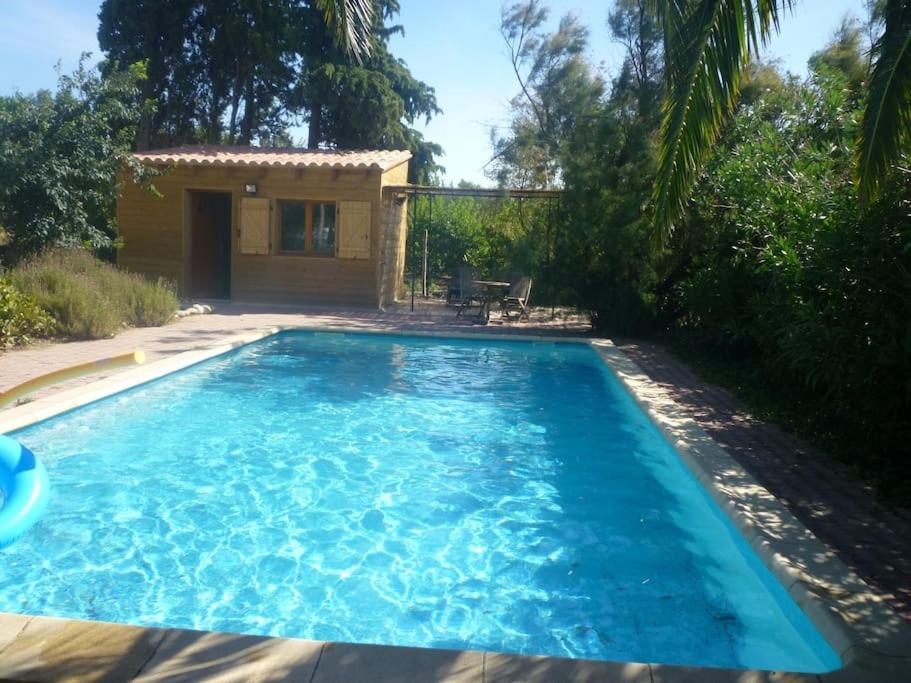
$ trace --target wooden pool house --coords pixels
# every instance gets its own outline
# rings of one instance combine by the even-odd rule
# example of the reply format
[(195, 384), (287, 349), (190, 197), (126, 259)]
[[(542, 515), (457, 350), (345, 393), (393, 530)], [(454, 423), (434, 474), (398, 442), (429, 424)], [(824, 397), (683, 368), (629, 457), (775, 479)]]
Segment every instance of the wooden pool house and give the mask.
[(381, 308), (392, 303), (403, 287), (407, 212), (404, 194), (384, 196), (383, 187), (406, 185), (410, 151), (338, 151), (201, 146), (175, 148), (136, 153), (136, 159), (162, 172), (151, 180), (155, 191), (137, 184), (128, 170), (121, 172), (117, 212), (118, 231), (122, 244), (117, 261), (125, 269), (176, 282), (183, 297), (307, 305), (349, 305)]

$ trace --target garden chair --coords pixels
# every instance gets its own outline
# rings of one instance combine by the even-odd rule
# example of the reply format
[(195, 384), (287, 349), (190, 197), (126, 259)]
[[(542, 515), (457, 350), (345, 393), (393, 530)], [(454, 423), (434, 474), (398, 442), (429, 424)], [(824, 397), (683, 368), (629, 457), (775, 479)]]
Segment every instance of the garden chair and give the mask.
[(478, 286), (473, 282), (479, 278), (478, 270), (472, 267), (464, 266), (458, 268), (450, 282), (447, 297), (447, 303), (455, 303), (460, 307), (456, 317), (461, 316), (465, 309), (469, 307), (474, 303), (480, 305), (482, 292)]
[(478, 269), (468, 266), (461, 266), (456, 268), (449, 280), (447, 295), (447, 303), (452, 303), (461, 304), (463, 288), (470, 289), (472, 280), (478, 280)]
[(520, 320), (529, 318), (528, 300), (529, 301), (532, 284), (532, 278), (527, 276), (522, 276), (512, 283), (506, 295), (501, 302), (501, 310), (504, 317), (509, 318), (511, 311), (518, 311)]

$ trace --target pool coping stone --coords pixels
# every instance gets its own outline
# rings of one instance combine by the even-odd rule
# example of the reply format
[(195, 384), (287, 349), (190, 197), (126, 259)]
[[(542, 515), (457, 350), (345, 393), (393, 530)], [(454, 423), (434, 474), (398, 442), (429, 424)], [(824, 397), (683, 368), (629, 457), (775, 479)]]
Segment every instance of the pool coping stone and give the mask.
[[(147, 681), (198, 680), (214, 676), (221, 680), (260, 680), (281, 669), (298, 681), (407, 681), (631, 681), (681, 683), (685, 681), (833, 681), (911, 681), (911, 628), (823, 543), (684, 412), (667, 391), (648, 378), (629, 357), (608, 340), (583, 337), (398, 329), (368, 330), (340, 327), (278, 325), (239, 335), (203, 349), (192, 350), (0, 412), (0, 434), (17, 430), (157, 379), (282, 332), (295, 330), (331, 334), (374, 335), (540, 342), (548, 344), (587, 344), (596, 352), (678, 454), (686, 466), (841, 658), (843, 668), (822, 674), (719, 669), (374, 645), (366, 645), (160, 628), (0, 613), (0, 677), (21, 680), (64, 680), (66, 675), (78, 680), (122, 680), (136, 661), (143, 660), (130, 678)], [(111, 664), (94, 678), (79, 662), (86, 659)], [(70, 664), (75, 668), (70, 673), (60, 667)], [(83, 659), (74, 659), (74, 648)]]

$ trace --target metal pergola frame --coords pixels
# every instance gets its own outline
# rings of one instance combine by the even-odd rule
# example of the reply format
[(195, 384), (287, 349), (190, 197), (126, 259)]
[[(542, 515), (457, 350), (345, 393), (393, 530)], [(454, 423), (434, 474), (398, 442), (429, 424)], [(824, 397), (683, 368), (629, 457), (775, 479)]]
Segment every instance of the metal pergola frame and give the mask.
[[(407, 185), (391, 185), (383, 187), (383, 193), (388, 196), (417, 199), (421, 195), (429, 197), (428, 210), (428, 220), (432, 225), (433, 197), (462, 197), (519, 200), (529, 199), (547, 200), (547, 212), (546, 235), (547, 246), (546, 253), (547, 261), (545, 265), (548, 279), (551, 275), (553, 262), (559, 243), (558, 235), (553, 225), (553, 203), (556, 199), (558, 213), (563, 194), (562, 190), (529, 189), (515, 188), (459, 188), (409, 184)], [(422, 280), (422, 295), (426, 296), (428, 292), (426, 273), (427, 242), (429, 231), (425, 228), (424, 237)], [(416, 290), (415, 281), (416, 274), (415, 270), (416, 258), (410, 258), (411, 297), (411, 311), (414, 311)], [(417, 219), (416, 201), (411, 209), (411, 234), (415, 236)], [(406, 244), (406, 255), (410, 252)], [(417, 241), (412, 239), (412, 245)]]
[(479, 197), (509, 199), (523, 199), (560, 198), (563, 194), (562, 190), (525, 189), (509, 188), (459, 188), (408, 184), (410, 185), (391, 185), (383, 187), (383, 191), (391, 194), (444, 196), (457, 197)]

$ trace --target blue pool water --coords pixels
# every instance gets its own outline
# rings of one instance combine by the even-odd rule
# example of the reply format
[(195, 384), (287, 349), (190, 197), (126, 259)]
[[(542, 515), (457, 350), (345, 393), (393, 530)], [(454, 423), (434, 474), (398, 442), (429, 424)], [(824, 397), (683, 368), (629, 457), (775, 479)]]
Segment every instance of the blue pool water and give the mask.
[(48, 513), (28, 535), (0, 554), (0, 611), (354, 642), (465, 648), (574, 657), (820, 672), (840, 666), (833, 651), (745, 544), (591, 348), (581, 345), (301, 333), (287, 333), (15, 433), (45, 461), (53, 487)]

